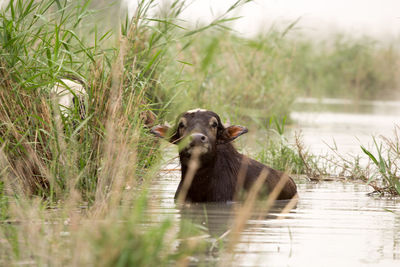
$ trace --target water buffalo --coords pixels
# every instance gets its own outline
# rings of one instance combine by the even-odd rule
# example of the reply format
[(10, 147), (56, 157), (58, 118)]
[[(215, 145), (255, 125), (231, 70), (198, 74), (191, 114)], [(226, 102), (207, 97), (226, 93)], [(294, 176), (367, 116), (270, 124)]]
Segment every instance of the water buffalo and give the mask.
[(181, 180), (175, 195), (176, 199), (183, 195), (183, 200), (194, 202), (221, 202), (232, 201), (243, 188), (247, 192), (258, 179), (262, 179), (262, 192), (269, 193), (279, 186), (280, 191), (276, 199), (291, 199), (297, 195), (296, 185), (292, 179), (282, 172), (271, 168), (238, 152), (232, 145), (232, 141), (241, 135), (248, 132), (247, 128), (235, 125), (231, 126), (224, 126), (217, 114), (211, 111), (200, 109), (186, 111), (178, 117), (175, 126), (171, 128), (166, 125), (157, 125), (150, 131), (158, 137), (165, 138), (170, 142), (179, 146), (179, 155), (181, 166)]

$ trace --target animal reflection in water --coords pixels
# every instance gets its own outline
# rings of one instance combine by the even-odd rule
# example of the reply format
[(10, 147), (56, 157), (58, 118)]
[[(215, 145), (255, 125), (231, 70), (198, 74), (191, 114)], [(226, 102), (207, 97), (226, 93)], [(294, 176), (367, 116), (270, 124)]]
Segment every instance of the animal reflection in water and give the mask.
[[(204, 226), (208, 232), (209, 235), (213, 237), (218, 237), (222, 235), (231, 228), (234, 218), (239, 215), (236, 211), (240, 209), (239, 203), (235, 202), (213, 202), (209, 203), (195, 203), (179, 205), (179, 211), (182, 220), (187, 220), (195, 224)], [(267, 209), (261, 207), (261, 203), (255, 207), (255, 211), (252, 213), (250, 218), (256, 220), (267, 220), (281, 218), (292, 218), (291, 214), (295, 211), (296, 205), (290, 206), (291, 210), (284, 211), (290, 201), (286, 200), (278, 200), (280, 201), (275, 201), (273, 206), (267, 210)]]
[[(200, 229), (203, 235), (200, 234), (201, 239), (207, 244), (207, 248), (210, 253), (209, 256), (215, 257), (219, 258), (219, 242), (226, 243), (231, 236), (231, 232), (234, 227), (235, 221), (242, 215), (241, 210), (244, 204), (237, 202), (212, 202), (208, 203), (187, 203), (178, 205), (180, 217), (181, 230), (190, 226)], [(252, 232), (251, 227), (267, 227), (266, 220), (274, 220), (282, 218), (289, 219), (295, 218), (293, 215), (296, 211), (297, 199), (293, 200), (281, 200), (275, 201), (271, 207), (265, 207), (265, 201), (260, 201), (254, 204), (254, 209), (251, 213), (249, 219), (253, 222), (250, 224), (246, 224), (242, 230)], [(185, 246), (187, 245), (184, 241), (180, 245)], [(203, 254), (198, 257), (207, 256)], [(192, 234), (194, 232), (188, 231)]]

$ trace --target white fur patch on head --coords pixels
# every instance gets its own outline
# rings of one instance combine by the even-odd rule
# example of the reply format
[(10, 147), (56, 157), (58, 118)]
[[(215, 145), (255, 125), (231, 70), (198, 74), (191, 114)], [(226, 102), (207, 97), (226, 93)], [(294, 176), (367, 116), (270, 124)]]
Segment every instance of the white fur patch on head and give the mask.
[(193, 109), (186, 112), (186, 113), (190, 113), (203, 112), (208, 111), (205, 109), (196, 108), (198, 109)]

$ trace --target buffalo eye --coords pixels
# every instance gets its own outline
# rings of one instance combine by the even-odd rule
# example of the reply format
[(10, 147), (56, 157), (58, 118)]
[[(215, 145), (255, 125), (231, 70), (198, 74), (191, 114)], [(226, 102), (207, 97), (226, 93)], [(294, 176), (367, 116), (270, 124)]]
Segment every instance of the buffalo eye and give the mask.
[(219, 125), (218, 124), (215, 120), (211, 125), (211, 127), (215, 128)]
[(180, 122), (178, 126), (180, 129), (184, 128), (185, 126), (183, 122)]

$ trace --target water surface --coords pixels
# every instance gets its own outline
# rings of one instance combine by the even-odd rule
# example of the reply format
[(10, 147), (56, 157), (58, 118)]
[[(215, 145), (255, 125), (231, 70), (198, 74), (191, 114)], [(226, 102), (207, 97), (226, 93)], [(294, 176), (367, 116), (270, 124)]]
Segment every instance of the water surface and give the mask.
[[(233, 266), (389, 266), (400, 266), (400, 200), (396, 199), (371, 197), (367, 195), (371, 190), (368, 186), (355, 183), (327, 182), (311, 183), (307, 182), (298, 184), (300, 198), (296, 206), (289, 213), (281, 214), (286, 202), (282, 202), (269, 211), (258, 211), (253, 213), (240, 237), (240, 242), (235, 246)], [(188, 220), (203, 227), (207, 235), (206, 240), (212, 243), (219, 237), (224, 235), (232, 226), (233, 221), (236, 215), (235, 207), (236, 203), (176, 205), (173, 200), (174, 193), (180, 178), (179, 173), (168, 171), (158, 183), (153, 188), (160, 197), (160, 206), (156, 210), (158, 216), (163, 215), (173, 217), (177, 229), (182, 219)], [(203, 255), (199, 255), (193, 259), (193, 263), (217, 263), (221, 256), (216, 248)], [(258, 206), (265, 204), (261, 201)]]
[(396, 125), (400, 127), (400, 101), (364, 101), (354, 102), (344, 99), (329, 99), (301, 98), (296, 101), (295, 109), (291, 114), (291, 118), (294, 122), (289, 135), (293, 135), (294, 131), (301, 131), (304, 142), (306, 146), (313, 154), (322, 155), (333, 153), (329, 147), (337, 147), (338, 152), (342, 154), (362, 155), (360, 144), (368, 148), (373, 148), (373, 137), (378, 137), (383, 136), (393, 138)]
[[(303, 179), (297, 179), (298, 189), (300, 197), (296, 206), (286, 213), (280, 214), (287, 202), (279, 202), (271, 210), (259, 209), (253, 212), (234, 249), (233, 261), (228, 265), (239, 266), (400, 266), (400, 198), (382, 198), (368, 195), (372, 188), (357, 182), (309, 182)], [(357, 105), (346, 101), (326, 99), (322, 101), (303, 99), (298, 101), (298, 105), (291, 118), (296, 122), (291, 131), (302, 129), (305, 144), (315, 153), (327, 153), (326, 143), (334, 138), (339, 152), (356, 154), (361, 152), (359, 145), (372, 142), (371, 135), (392, 135), (395, 124), (400, 122), (400, 104), (396, 102), (368, 102)], [(153, 188), (157, 200), (153, 212), (158, 217), (172, 217), (177, 230), (181, 222), (185, 219), (203, 227), (206, 234), (203, 238), (212, 244), (219, 238), (226, 241), (233, 222), (237, 214), (239, 203), (176, 205), (173, 199), (180, 177), (179, 166), (176, 159), (165, 166)], [(217, 247), (212, 245), (208, 252), (192, 258), (191, 265), (218, 265), (223, 257)], [(263, 207), (264, 202), (258, 202), (256, 207)], [(169, 151), (169, 159), (177, 152)]]

